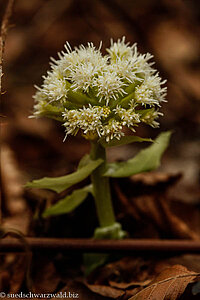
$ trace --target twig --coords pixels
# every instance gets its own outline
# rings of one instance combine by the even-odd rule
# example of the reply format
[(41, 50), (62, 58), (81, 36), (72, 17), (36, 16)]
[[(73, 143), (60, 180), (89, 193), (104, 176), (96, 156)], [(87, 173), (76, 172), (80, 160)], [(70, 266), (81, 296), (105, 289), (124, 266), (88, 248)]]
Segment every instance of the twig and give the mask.
[(3, 67), (2, 69), (3, 61), (3, 56), (5, 47), (5, 43), (8, 30), (9, 26), (9, 22), (12, 12), (14, 1), (15, 0), (8, 0), (8, 2), (3, 19), (1, 25), (0, 43), (0, 96), (1, 94), (1, 79), (3, 75)]
[[(200, 252), (200, 241), (182, 240), (169, 240), (139, 239), (111, 240), (78, 239), (55, 238), (26, 238), (26, 242), (30, 247), (32, 251), (61, 251), (86, 252), (84, 251), (91, 252), (125, 252), (130, 254), (135, 252), (140, 253), (142, 252), (147, 254), (152, 253), (163, 253), (190, 252)], [(20, 252), (24, 250), (23, 246), (21, 242), (15, 239), (11, 238), (8, 238), (0, 240), (0, 252)]]
[[(27, 286), (31, 291), (32, 284), (31, 275), (30, 277), (31, 270), (31, 266), (32, 254), (29, 243), (28, 243), (26, 238), (23, 233), (18, 230), (11, 228), (0, 228), (0, 239), (2, 239), (8, 236), (11, 236), (17, 239), (18, 242), (21, 244), (22, 248), (26, 255), (26, 276)], [(17, 240), (13, 239), (14, 240), (16, 241)]]
[[(0, 32), (0, 97), (1, 99), (2, 90), (2, 86), (1, 81), (3, 74), (3, 56), (5, 47), (5, 43), (8, 30), (9, 24), (9, 20), (11, 16), (12, 12), (13, 4), (14, 4), (14, 0), (8, 0), (8, 3), (6, 8), (5, 13), (2, 20)], [(2, 219), (1, 212), (1, 200), (2, 192), (0, 192), (0, 225), (1, 223), (1, 217)], [(1, 115), (0, 117), (1, 119)]]

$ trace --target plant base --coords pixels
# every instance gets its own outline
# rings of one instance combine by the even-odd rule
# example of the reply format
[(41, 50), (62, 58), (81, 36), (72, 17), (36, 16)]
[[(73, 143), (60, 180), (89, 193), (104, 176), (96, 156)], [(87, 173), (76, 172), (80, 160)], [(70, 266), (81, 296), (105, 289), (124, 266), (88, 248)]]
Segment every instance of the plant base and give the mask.
[(95, 239), (122, 239), (127, 236), (126, 232), (122, 230), (121, 224), (117, 222), (116, 221), (113, 225), (104, 227), (99, 227), (95, 229), (94, 236)]

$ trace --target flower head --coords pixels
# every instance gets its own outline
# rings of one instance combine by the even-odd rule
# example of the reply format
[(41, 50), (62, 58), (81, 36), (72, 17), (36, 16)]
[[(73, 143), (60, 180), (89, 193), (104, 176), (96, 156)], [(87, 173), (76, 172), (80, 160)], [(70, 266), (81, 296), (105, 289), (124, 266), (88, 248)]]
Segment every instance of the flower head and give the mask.
[(105, 100), (107, 107), (109, 104), (110, 100), (114, 99), (115, 101), (120, 96), (122, 96), (127, 93), (124, 91), (125, 84), (118, 74), (114, 72), (111, 71), (113, 70), (105, 70), (107, 71), (103, 73), (96, 78), (94, 85), (96, 87), (97, 91), (97, 97), (98, 95), (100, 102), (103, 98)]
[(108, 141), (114, 138), (120, 139), (123, 134), (123, 127), (127, 127), (134, 131), (135, 126), (142, 122), (154, 127), (156, 127), (160, 124), (156, 121), (161, 114), (158, 110), (162, 101), (165, 101), (166, 91), (166, 87), (161, 86), (166, 82), (161, 80), (156, 70), (152, 68), (153, 63), (149, 61), (153, 58), (149, 53), (145, 54), (139, 54), (136, 44), (131, 45), (125, 42), (125, 37), (114, 42), (112, 39), (110, 48), (106, 49), (108, 54), (103, 56), (100, 50), (101, 46), (96, 49), (92, 42), (86, 45), (73, 48), (66, 42), (65, 50), (58, 54), (58, 60), (51, 58), (51, 70), (43, 77), (44, 81), (41, 87), (37, 87), (37, 91), (34, 97), (36, 103), (34, 107), (34, 115), (51, 117), (61, 121), (65, 127), (67, 137), (69, 134), (76, 135), (80, 130), (85, 138), (90, 139), (98, 139), (103, 137)]
[(119, 38), (117, 42), (114, 42), (112, 38), (111, 40), (111, 44), (110, 48), (107, 49), (107, 52), (109, 53), (110, 59), (113, 61), (117, 61), (115, 60), (120, 59), (124, 60), (129, 59), (132, 57), (134, 48), (135, 48), (136, 44), (129, 46), (130, 43), (125, 43), (125, 37), (124, 37), (120, 40)]

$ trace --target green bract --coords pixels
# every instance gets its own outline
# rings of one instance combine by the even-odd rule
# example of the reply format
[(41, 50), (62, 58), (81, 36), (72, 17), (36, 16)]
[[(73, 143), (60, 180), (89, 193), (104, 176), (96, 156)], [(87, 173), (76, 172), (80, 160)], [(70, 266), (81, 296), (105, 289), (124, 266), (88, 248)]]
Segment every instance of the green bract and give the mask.
[(107, 169), (105, 173), (104, 172), (104, 176), (111, 177), (127, 177), (136, 174), (144, 172), (151, 171), (159, 167), (160, 165), (160, 160), (163, 153), (166, 149), (169, 143), (171, 133), (170, 131), (162, 133), (158, 136), (154, 143), (154, 144), (143, 150), (142, 150), (134, 157), (125, 162), (113, 163), (107, 165)]
[(80, 168), (75, 172), (71, 174), (59, 177), (53, 178), (49, 177), (45, 177), (41, 179), (37, 180), (33, 180), (33, 181), (26, 184), (26, 187), (35, 188), (49, 189), (54, 191), (58, 193), (63, 191), (88, 177), (99, 165), (103, 163), (103, 159), (99, 159), (95, 160), (90, 160), (86, 165), (81, 168)]
[(78, 190), (73, 191), (71, 195), (68, 195), (63, 199), (58, 202), (54, 205), (49, 208), (47, 208), (43, 214), (44, 217), (47, 217), (53, 215), (58, 215), (68, 213), (72, 211), (83, 202), (88, 195), (89, 192), (92, 193), (92, 184), (81, 189), (76, 189)]
[(66, 43), (65, 50), (58, 54), (59, 60), (52, 59), (51, 68), (43, 78), (43, 83), (34, 96), (36, 103), (34, 107), (34, 117), (44, 116), (55, 119), (62, 122), (65, 128), (66, 136), (70, 134), (75, 135), (80, 131), (85, 138), (93, 141), (104, 140), (108, 142), (114, 139), (120, 140), (124, 135), (123, 128), (127, 127), (134, 131), (136, 126), (143, 122), (153, 127), (158, 127), (159, 123), (155, 120), (162, 114), (158, 111), (160, 106), (161, 102), (165, 100), (166, 88), (161, 86), (166, 82), (161, 80), (156, 70), (152, 68), (153, 63), (149, 60), (153, 57), (148, 53), (143, 55), (138, 52), (136, 44), (129, 46), (124, 37), (116, 42), (111, 41), (111, 46), (107, 51), (107, 55), (103, 56), (100, 51), (100, 46), (97, 50), (91, 42), (85, 48), (82, 44), (79, 48), (72, 50), (68, 42)]
[[(124, 162), (107, 164), (105, 170), (102, 175), (104, 177), (126, 177), (143, 172), (151, 171), (159, 167), (161, 156), (168, 146), (171, 133), (170, 131), (160, 134), (153, 144), (145, 149), (140, 151), (136, 156), (129, 160)], [(49, 189), (58, 192), (58, 193), (67, 189), (73, 185), (82, 181), (94, 171), (103, 163), (103, 159), (92, 160), (89, 155), (85, 155), (79, 163), (77, 171), (71, 174), (54, 178), (47, 177), (27, 183), (25, 187), (32, 188), (36, 188)], [(43, 215), (45, 217), (53, 215), (65, 214), (73, 210), (85, 200), (89, 192), (94, 195), (93, 185), (89, 185), (77, 190), (76, 190), (62, 199), (54, 205), (46, 210)], [(149, 139), (144, 139), (132, 136), (121, 138), (123, 139), (117, 142), (125, 142), (122, 144), (138, 141), (152, 141)], [(107, 145), (111, 146), (116, 146), (114, 140)], [(101, 186), (102, 181), (98, 182)]]

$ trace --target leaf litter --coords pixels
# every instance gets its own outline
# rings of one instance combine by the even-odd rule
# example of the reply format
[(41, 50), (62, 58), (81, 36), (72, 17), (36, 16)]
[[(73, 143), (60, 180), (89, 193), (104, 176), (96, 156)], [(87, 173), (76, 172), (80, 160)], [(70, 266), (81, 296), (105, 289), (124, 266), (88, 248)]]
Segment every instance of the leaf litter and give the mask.
[(189, 271), (184, 267), (180, 265), (175, 265), (171, 267), (164, 270), (154, 279), (150, 285), (138, 293), (134, 296), (129, 299), (132, 300), (139, 300), (137, 299), (146, 300), (154, 300), (152, 299), (161, 300), (165, 300), (169, 299), (171, 300), (175, 300), (182, 295), (188, 284), (194, 281), (200, 274), (200, 273), (196, 273), (191, 271)]
[[(11, 170), (4, 159), (5, 172), (2, 179), (3, 190), (3, 224), (17, 225), (31, 235), (50, 236), (64, 236), (67, 228), (67, 236), (83, 236), (83, 232), (90, 238), (90, 229), (83, 226), (83, 230), (77, 229), (76, 225), (79, 221), (83, 224), (87, 215), (91, 229), (95, 223), (95, 212), (92, 208), (92, 203), (89, 198), (81, 207), (84, 218), (80, 216), (79, 209), (64, 218), (45, 221), (38, 218), (37, 222), (41, 223), (38, 231), (29, 223), (35, 214), (36, 202), (55, 202), (56, 196), (43, 191), (29, 192), (24, 196), (20, 187), (23, 183), (20, 178), (27, 172), (28, 179), (37, 178), (36, 169), (40, 168), (39, 175), (55, 176), (71, 172), (79, 158), (88, 151), (87, 143), (81, 144), (79, 138), (66, 143), (59, 142), (61, 134), (54, 125), (43, 120), (37, 121), (26, 119), (33, 104), (26, 100), (32, 97), (32, 83), (42, 74), (35, 67), (39, 61), (46, 60), (45, 50), (48, 46), (48, 55), (55, 52), (59, 47), (55, 41), (56, 35), (61, 46), (67, 35), (73, 40), (79, 40), (83, 35), (86, 40), (96, 40), (96, 30), (99, 36), (116, 35), (116, 28), (137, 40), (146, 48), (151, 49), (159, 57), (161, 70), (167, 74), (168, 80), (169, 100), (164, 112), (165, 116), (163, 123), (166, 128), (175, 128), (173, 147), (166, 157), (162, 171), (167, 170), (163, 176), (157, 172), (137, 175), (120, 183), (118, 179), (112, 179), (113, 192), (116, 196), (116, 211), (119, 219), (123, 221), (131, 237), (170, 238), (180, 238), (199, 239), (199, 188), (197, 184), (199, 167), (198, 156), (194, 157), (193, 148), (198, 146), (199, 134), (199, 59), (198, 36), (195, 32), (199, 29), (198, 12), (199, 4), (191, 2), (164, 1), (157, 4), (153, 0), (146, 5), (145, 1), (134, 2), (108, 1), (97, 2), (87, 1), (87, 12), (80, 7), (81, 17), (77, 12), (75, 2), (69, 1), (69, 5), (61, 11), (62, 18), (52, 22), (52, 18), (46, 20), (50, 29), (46, 29), (45, 18), (41, 18), (39, 7), (44, 17), (46, 9), (52, 17), (57, 0), (51, 0), (51, 7), (39, 0), (34, 2), (20, 1), (15, 11), (16, 19), (20, 19), (21, 25), (12, 31), (11, 39), (8, 38), (8, 54), (5, 62), (11, 67), (6, 70), (9, 79), (6, 98), (3, 104), (8, 124), (3, 128), (6, 144), (14, 157)], [(38, 279), (35, 284), (35, 288), (42, 292), (42, 285), (51, 290), (77, 291), (81, 300), (92, 300), (113, 299), (114, 291), (109, 290), (109, 286), (123, 293), (120, 299), (129, 299), (138, 293), (146, 290), (149, 299), (163, 297), (170, 299), (193, 299), (192, 293), (187, 293), (190, 283), (198, 279), (195, 274), (200, 272), (200, 254), (189, 254), (163, 257), (139, 256), (117, 258), (116, 261), (101, 267), (87, 278), (87, 284), (93, 287), (93, 291), (77, 279), (84, 277), (79, 266), (80, 257), (69, 256), (67, 262), (60, 253), (46, 256), (46, 265), (40, 263), (45, 258), (41, 255), (33, 257), (32, 267), (33, 277)], [(1, 267), (2, 289), (16, 292), (25, 288), (24, 277), (24, 255), (9, 254), (0, 256)], [(122, 160), (138, 149), (123, 146), (122, 154), (117, 150), (117, 157)], [(189, 175), (193, 185), (177, 177), (180, 171)], [(151, 132), (144, 128), (142, 136), (151, 136)], [(44, 36), (39, 30), (42, 21)], [(161, 18), (158, 12), (162, 11), (166, 18)], [(28, 27), (27, 19), (31, 19), (32, 26)], [(27, 16), (25, 20), (21, 17), (25, 10)], [(187, 206), (183, 203), (184, 197), (188, 202)], [(100, 293), (102, 285), (104, 296)], [(23, 216), (19, 213), (25, 209)], [(139, 22), (144, 14), (143, 22)], [(13, 39), (15, 47), (11, 47)], [(14, 176), (16, 168), (18, 176)], [(57, 267), (59, 259), (61, 267)], [(123, 18), (118, 16), (123, 12)], [(174, 50), (169, 54), (169, 48)], [(193, 223), (196, 215), (197, 222)], [(36, 18), (32, 17), (36, 11)], [(191, 202), (195, 200), (196, 206)], [(99, 28), (99, 23), (104, 24)], [(73, 230), (68, 229), (73, 225)], [(21, 30), (27, 27), (27, 31)], [(83, 21), (86, 16), (87, 22)], [(29, 169), (32, 174), (28, 174)], [(15, 186), (19, 186), (8, 191)]]

